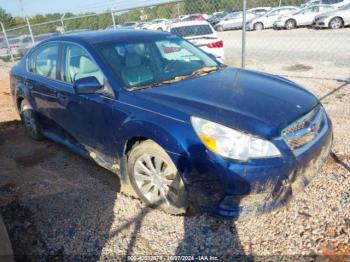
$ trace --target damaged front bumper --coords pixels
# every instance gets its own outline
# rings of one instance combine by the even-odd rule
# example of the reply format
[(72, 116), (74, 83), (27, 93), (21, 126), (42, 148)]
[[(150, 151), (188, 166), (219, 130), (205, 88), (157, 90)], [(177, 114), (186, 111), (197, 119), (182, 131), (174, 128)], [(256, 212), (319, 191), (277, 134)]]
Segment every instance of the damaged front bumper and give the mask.
[(264, 159), (257, 159), (242, 163), (224, 159), (212, 153), (208, 152), (209, 155), (207, 159), (195, 160), (194, 164), (197, 175), (197, 179), (186, 181), (189, 196), (193, 201), (195, 205), (208, 212), (221, 217), (233, 217), (238, 216), (243, 213), (248, 213), (255, 212), (259, 213), (268, 212), (284, 205), (290, 200), (292, 196), (304, 189), (310, 182), (320, 169), (322, 165), (330, 153), (333, 139), (332, 128), (331, 123), (327, 116), (327, 125), (323, 131), (305, 150), (296, 154), (282, 138), (275, 143), (281, 151), (282, 157), (278, 158)]

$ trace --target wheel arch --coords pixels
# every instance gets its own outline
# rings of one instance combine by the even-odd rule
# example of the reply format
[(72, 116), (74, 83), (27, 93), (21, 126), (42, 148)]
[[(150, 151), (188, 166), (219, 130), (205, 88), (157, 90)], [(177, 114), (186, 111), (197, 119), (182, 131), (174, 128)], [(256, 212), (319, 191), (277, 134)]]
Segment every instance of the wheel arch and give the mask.
[(335, 16), (330, 19), (328, 24), (328, 28), (331, 28), (330, 24), (335, 18), (339, 18), (342, 22), (342, 26), (340, 27), (344, 27), (344, 18), (340, 16)]
[(266, 28), (264, 27), (264, 23), (263, 22), (259, 20), (260, 21), (256, 21), (253, 25), (254, 31), (255, 29), (255, 27), (257, 24), (261, 24), (262, 25), (262, 29)]
[(172, 132), (170, 132), (171, 127), (166, 129), (167, 124), (161, 125), (153, 122), (145, 121), (130, 121), (122, 126), (118, 132), (123, 139), (119, 148), (119, 152), (118, 152), (120, 156), (127, 156), (128, 153), (136, 143), (141, 142), (147, 140), (151, 140), (160, 145), (163, 149), (169, 153), (178, 154), (178, 155), (183, 154), (187, 151), (180, 141), (178, 140), (182, 140)]
[(285, 23), (285, 27), (288, 21), (293, 21), (294, 22), (294, 26), (297, 27), (298, 25), (298, 24), (295, 18), (290, 18), (286, 20)]

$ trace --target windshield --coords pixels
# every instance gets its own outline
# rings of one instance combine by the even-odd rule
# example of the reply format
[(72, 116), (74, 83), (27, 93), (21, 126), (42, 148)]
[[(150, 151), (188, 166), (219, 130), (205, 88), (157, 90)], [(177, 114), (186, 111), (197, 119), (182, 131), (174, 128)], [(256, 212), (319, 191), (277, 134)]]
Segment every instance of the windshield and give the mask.
[(202, 51), (186, 41), (176, 36), (163, 37), (152, 40), (140, 40), (136, 42), (114, 42), (97, 44), (96, 48), (101, 54), (104, 59), (118, 78), (124, 85), (127, 89), (138, 89), (176, 82), (189, 77), (193, 77), (203, 75), (211, 72), (219, 68), (219, 63), (214, 60)]
[(194, 25), (192, 26), (186, 26), (176, 27), (171, 29), (171, 33), (175, 34), (181, 37), (197, 36), (206, 35), (210, 35), (214, 33), (209, 25)]

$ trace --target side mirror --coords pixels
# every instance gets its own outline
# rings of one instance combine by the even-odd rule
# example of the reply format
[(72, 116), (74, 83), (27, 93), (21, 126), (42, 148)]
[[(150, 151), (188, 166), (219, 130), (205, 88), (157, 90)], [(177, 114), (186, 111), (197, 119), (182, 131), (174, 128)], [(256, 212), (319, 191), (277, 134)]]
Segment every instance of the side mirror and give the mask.
[(86, 77), (75, 80), (74, 85), (74, 89), (76, 94), (89, 94), (94, 93), (102, 88), (102, 86), (95, 76), (88, 76), (90, 77)]

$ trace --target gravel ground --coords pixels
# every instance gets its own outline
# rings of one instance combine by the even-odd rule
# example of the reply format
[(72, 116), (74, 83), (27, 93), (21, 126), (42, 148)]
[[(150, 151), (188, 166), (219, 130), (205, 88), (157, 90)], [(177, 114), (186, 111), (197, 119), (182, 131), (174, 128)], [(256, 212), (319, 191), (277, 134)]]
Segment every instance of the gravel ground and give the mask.
[[(299, 194), (284, 208), (262, 215), (245, 215), (233, 221), (221, 221), (204, 214), (181, 216), (173, 216), (145, 207), (140, 201), (121, 194), (119, 182), (116, 176), (60, 146), (50, 141), (34, 142), (25, 133), (18, 121), (9, 96), (7, 67), (0, 67), (0, 211), (9, 232), (15, 255), (27, 255), (29, 259), (37, 260), (36, 255), (50, 255), (59, 261), (64, 258), (85, 260), (110, 259), (120, 259), (126, 255), (207, 255), (218, 256), (221, 260), (237, 255), (271, 256), (260, 259), (272, 259), (279, 255), (291, 255), (290, 260), (295, 260), (297, 255), (350, 256), (350, 138), (348, 134), (350, 127), (350, 91), (348, 82), (333, 80), (332, 67), (326, 75), (316, 63), (283, 66), (276, 64), (270, 67), (252, 61), (255, 69), (274, 72), (287, 75), (292, 79), (305, 86), (319, 97), (324, 97), (322, 101), (333, 122), (335, 139), (332, 157), (328, 159), (325, 165), (305, 191)], [(339, 75), (343, 80), (350, 77), (348, 68)], [(336, 257), (337, 261), (344, 261), (346, 257)]]

